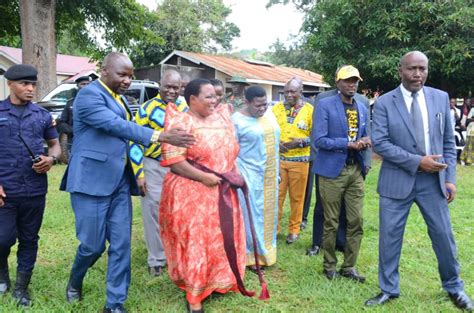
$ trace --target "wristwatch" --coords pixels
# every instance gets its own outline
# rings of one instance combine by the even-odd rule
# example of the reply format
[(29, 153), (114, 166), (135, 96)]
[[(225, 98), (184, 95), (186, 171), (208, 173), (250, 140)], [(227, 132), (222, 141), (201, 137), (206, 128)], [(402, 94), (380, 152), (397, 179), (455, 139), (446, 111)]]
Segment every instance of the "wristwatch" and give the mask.
[(150, 140), (151, 143), (154, 144), (158, 143), (159, 142), (159, 138), (161, 134), (161, 131), (155, 130), (154, 131)]

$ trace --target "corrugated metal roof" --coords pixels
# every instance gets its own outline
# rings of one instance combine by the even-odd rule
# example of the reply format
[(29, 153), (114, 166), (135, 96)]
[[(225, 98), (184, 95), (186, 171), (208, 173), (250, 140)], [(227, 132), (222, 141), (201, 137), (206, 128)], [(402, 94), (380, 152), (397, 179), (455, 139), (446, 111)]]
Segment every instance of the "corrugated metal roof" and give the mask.
[(276, 85), (283, 85), (291, 78), (296, 76), (302, 79), (304, 84), (323, 87), (330, 87), (323, 80), (322, 75), (303, 69), (272, 65), (268, 63), (258, 61), (254, 62), (247, 60), (241, 60), (223, 56), (198, 53), (175, 50), (163, 60), (160, 64), (165, 64), (172, 56), (177, 55), (197, 64), (203, 64), (222, 72), (230, 76), (238, 75), (246, 78), (248, 82), (260, 83), (264, 82)]
[[(97, 62), (91, 62), (89, 58), (85, 57), (72, 56), (70, 55), (57, 54), (56, 63), (56, 68), (57, 74), (68, 75), (73, 75), (79, 72), (86, 71), (90, 70), (95, 71), (97, 67)], [(3, 46), (0, 46), (0, 51), (8, 55), (11, 59), (17, 63), (21, 63), (22, 59), (22, 49)]]

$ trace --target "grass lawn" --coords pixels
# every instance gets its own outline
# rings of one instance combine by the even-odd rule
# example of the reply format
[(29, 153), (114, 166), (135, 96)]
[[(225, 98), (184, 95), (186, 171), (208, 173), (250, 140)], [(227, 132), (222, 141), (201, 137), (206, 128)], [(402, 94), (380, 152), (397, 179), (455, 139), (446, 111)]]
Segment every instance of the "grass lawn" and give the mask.
[[(304, 231), (300, 240), (290, 246), (284, 242), (284, 234), (278, 238), (278, 260), (276, 265), (265, 271), (271, 297), (268, 302), (233, 294), (211, 296), (204, 304), (206, 312), (356, 312), (364, 310), (363, 304), (365, 300), (379, 292), (377, 281), (378, 243), (378, 196), (376, 192), (376, 184), (380, 163), (376, 162), (374, 168), (367, 178), (364, 214), (364, 236), (357, 269), (368, 278), (364, 285), (345, 280), (329, 281), (322, 275), (322, 255), (307, 257), (304, 252), (311, 244), (311, 225)], [(74, 218), (70, 205), (68, 193), (57, 191), (65, 166), (55, 166), (49, 175), (50, 191), (47, 197), (47, 205), (42, 229), (38, 259), (30, 287), (33, 300), (32, 312), (99, 312), (105, 303), (106, 254), (89, 270), (84, 283), (82, 304), (68, 305), (65, 300), (65, 289), (69, 273), (78, 243), (75, 237)], [(435, 259), (423, 219), (415, 206), (410, 215), (406, 229), (400, 269), (401, 273), (401, 298), (383, 307), (369, 310), (375, 312), (457, 312), (441, 288)], [(150, 277), (147, 271), (146, 253), (139, 200), (134, 198), (134, 209), (132, 251), (132, 281), (126, 308), (131, 312), (185, 312), (184, 294), (170, 280), (167, 274), (157, 278)], [(458, 194), (454, 203), (450, 205), (452, 223), (458, 247), (458, 256), (467, 293), (474, 297), (474, 246), (473, 237), (474, 227), (472, 211), (474, 207), (474, 167), (458, 167)], [(9, 294), (0, 299), (0, 312), (14, 312), (18, 309)], [(245, 280), (250, 289), (259, 290), (257, 275), (247, 272)], [(10, 257), (10, 272), (14, 279), (16, 264), (16, 247)], [(288, 206), (282, 221), (285, 230), (288, 220)], [(340, 261), (343, 254), (338, 254)]]

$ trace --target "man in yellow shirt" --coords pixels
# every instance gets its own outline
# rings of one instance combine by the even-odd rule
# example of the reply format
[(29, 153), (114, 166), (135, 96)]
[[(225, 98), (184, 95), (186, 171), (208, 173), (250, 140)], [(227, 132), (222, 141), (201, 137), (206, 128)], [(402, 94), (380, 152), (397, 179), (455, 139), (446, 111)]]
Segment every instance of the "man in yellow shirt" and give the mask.
[[(160, 276), (166, 263), (165, 254), (159, 232), (158, 215), (158, 209), (161, 198), (162, 183), (165, 175), (169, 169), (160, 166), (161, 154), (161, 142), (148, 146), (145, 150), (142, 146), (133, 143), (130, 150), (131, 154), (132, 165), (141, 191), (141, 206), (144, 225), (144, 235), (148, 253), (148, 257), (147, 262), (151, 276)], [(137, 124), (162, 132), (163, 130), (166, 113), (166, 109), (169, 103), (174, 103), (177, 107), (179, 111), (187, 111), (188, 107), (184, 99), (179, 98), (182, 83), (180, 74), (176, 71), (172, 70), (164, 71), (160, 84), (160, 93), (154, 98), (144, 103), (136, 113), (135, 120)]]
[(276, 117), (281, 130), (280, 141), (280, 172), (281, 182), (279, 188), (279, 224), (281, 219), (285, 199), (287, 191), (289, 191), (290, 201), (290, 208), (289, 233), (286, 239), (286, 243), (290, 244), (299, 239), (300, 226), (304, 201), (305, 191), (308, 175), (310, 151), (310, 137), (312, 126), (313, 105), (301, 101), (303, 86), (302, 81), (298, 78), (292, 78), (286, 84), (284, 88), (284, 94), (285, 100), (276, 104), (272, 110)]

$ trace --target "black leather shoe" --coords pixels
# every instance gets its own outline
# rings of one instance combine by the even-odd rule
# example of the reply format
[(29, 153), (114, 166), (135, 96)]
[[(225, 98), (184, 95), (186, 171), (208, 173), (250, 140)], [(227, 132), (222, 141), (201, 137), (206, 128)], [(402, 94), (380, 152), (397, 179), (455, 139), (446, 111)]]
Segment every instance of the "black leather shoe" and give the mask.
[(394, 299), (398, 298), (398, 295), (391, 295), (381, 292), (376, 296), (366, 301), (365, 304), (367, 306), (371, 306), (382, 305)]
[(316, 256), (320, 251), (320, 247), (318, 245), (315, 245), (311, 246), (311, 248), (307, 250), (306, 255), (309, 256)]
[(329, 270), (324, 269), (323, 272), (323, 273), (326, 277), (327, 279), (332, 280), (339, 278), (339, 274), (335, 271)]
[(112, 309), (105, 307), (104, 306), (103, 313), (127, 313), (127, 310), (121, 305), (116, 308)]
[(71, 280), (69, 280), (66, 290), (66, 296), (67, 302), (71, 303), (82, 300), (82, 288), (74, 288), (71, 283)]
[(304, 230), (305, 229), (307, 225), (307, 221), (305, 220), (303, 220), (300, 225), (300, 230)]
[(366, 279), (365, 277), (360, 275), (354, 268), (351, 269), (346, 271), (341, 269), (339, 272), (339, 273), (342, 277), (350, 279), (360, 283), (364, 283)]
[(469, 312), (473, 310), (473, 305), (471, 300), (467, 294), (463, 291), (456, 293), (448, 293), (449, 297), (456, 307), (463, 310), (469, 311)]
[(286, 242), (287, 244), (291, 244), (298, 240), (299, 239), (299, 235), (297, 234), (289, 234), (286, 238)]

